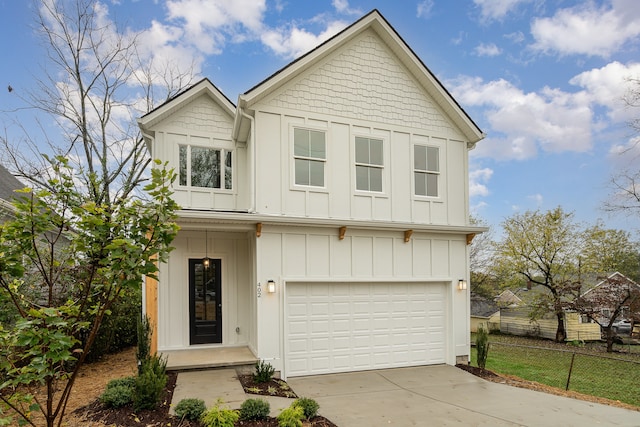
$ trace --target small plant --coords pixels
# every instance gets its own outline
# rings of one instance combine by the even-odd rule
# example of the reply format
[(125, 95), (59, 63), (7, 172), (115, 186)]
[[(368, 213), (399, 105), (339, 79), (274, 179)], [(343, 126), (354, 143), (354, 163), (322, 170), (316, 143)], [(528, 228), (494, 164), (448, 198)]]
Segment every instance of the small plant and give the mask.
[(254, 380), (258, 383), (265, 383), (270, 381), (274, 375), (275, 369), (270, 363), (262, 361), (257, 362), (255, 368), (255, 372), (253, 376)]
[(304, 416), (304, 409), (300, 406), (295, 406), (293, 403), (291, 406), (285, 409), (278, 415), (277, 419), (279, 427), (301, 427)]
[(142, 374), (142, 365), (151, 358), (151, 341), (152, 331), (149, 317), (145, 315), (142, 319), (139, 320), (137, 327), (137, 348), (136, 355), (138, 366), (138, 374)]
[(240, 420), (258, 420), (265, 419), (269, 416), (270, 410), (270, 405), (267, 401), (260, 399), (247, 399), (241, 404), (240, 411)]
[(568, 343), (568, 344), (575, 347), (584, 347), (585, 345), (584, 341), (580, 340), (573, 340)]
[(234, 424), (239, 420), (239, 411), (220, 407), (223, 403), (221, 399), (219, 399), (214, 406), (203, 414), (201, 420), (205, 427), (234, 427)]
[(304, 398), (304, 397), (295, 400), (291, 406), (300, 407), (304, 410), (303, 411), (304, 417), (308, 420), (316, 416), (319, 408), (319, 404), (313, 399), (309, 398)]
[(290, 390), (290, 387), (285, 381), (281, 380), (276, 380), (276, 381), (281, 389), (284, 390)]
[(111, 380), (107, 385), (105, 390), (100, 397), (100, 401), (106, 406), (112, 408), (119, 408), (132, 403), (136, 378), (131, 376), (129, 377), (124, 377)]
[(179, 401), (174, 410), (176, 415), (181, 419), (195, 421), (200, 419), (206, 410), (205, 402), (201, 399), (195, 398), (187, 398)]
[(272, 386), (268, 386), (267, 389), (267, 393), (268, 391), (269, 395), (275, 395), (277, 394), (277, 390), (276, 388)]
[(480, 325), (477, 330), (476, 338), (477, 360), (477, 364), (480, 369), (485, 369), (488, 353), (489, 347), (488, 336), (488, 332), (483, 325)]
[(250, 387), (246, 390), (250, 393), (255, 394), (259, 394), (261, 393), (261, 389), (258, 387)]
[(154, 409), (160, 401), (162, 392), (167, 383), (166, 366), (166, 359), (153, 355), (147, 361), (142, 364), (141, 372), (136, 379), (133, 396), (134, 412), (143, 409)]
[(101, 403), (110, 408), (119, 408), (127, 405), (132, 402), (132, 395), (133, 391), (132, 387), (129, 387), (121, 385), (117, 385), (113, 387), (107, 387), (100, 397)]

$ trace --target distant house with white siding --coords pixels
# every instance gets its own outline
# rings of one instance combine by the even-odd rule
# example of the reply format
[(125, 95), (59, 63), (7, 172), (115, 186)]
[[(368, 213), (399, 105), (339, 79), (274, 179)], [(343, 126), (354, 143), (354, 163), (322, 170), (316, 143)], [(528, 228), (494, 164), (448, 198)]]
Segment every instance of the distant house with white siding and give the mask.
[[(159, 282), (148, 280), (145, 286), (145, 310), (154, 327), (154, 348), (169, 356), (169, 364), (181, 357), (185, 365), (205, 366), (234, 351), (270, 362), (284, 377), (405, 366), (466, 362), (469, 358), (469, 293), (461, 284), (469, 279), (469, 243), (483, 228), (469, 224), (469, 151), (484, 137), (481, 130), (381, 14), (376, 9), (324, 43), (239, 96), (236, 105), (206, 78), (138, 120), (152, 157), (168, 162), (180, 174), (174, 186), (174, 198), (181, 206), (178, 223), (181, 227), (168, 263), (160, 265)], [(206, 362), (195, 362), (196, 356), (204, 354)]]

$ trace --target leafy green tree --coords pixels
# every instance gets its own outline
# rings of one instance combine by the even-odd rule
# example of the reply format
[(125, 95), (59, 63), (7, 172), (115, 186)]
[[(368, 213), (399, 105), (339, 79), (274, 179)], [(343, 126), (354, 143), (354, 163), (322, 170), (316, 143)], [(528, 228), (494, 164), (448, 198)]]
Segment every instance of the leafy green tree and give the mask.
[[(0, 301), (13, 304), (18, 314), (17, 322), (0, 328), (0, 400), (5, 406), (0, 421), (5, 422), (17, 416), (20, 422), (35, 425), (32, 412), (39, 410), (48, 426), (61, 425), (67, 402), (77, 375), (95, 339), (102, 321), (113, 305), (126, 290), (140, 287), (142, 276), (156, 277), (157, 261), (166, 261), (172, 240), (177, 232), (175, 217), (176, 206), (170, 188), (176, 174), (161, 167), (152, 170), (150, 181), (145, 187), (149, 200), (134, 199), (118, 204), (96, 203), (90, 194), (80, 192), (75, 186), (76, 176), (62, 157), (51, 160), (52, 177), (47, 184), (50, 189), (24, 193), (24, 197), (15, 203), (16, 214), (14, 219), (3, 224), (0, 230)], [(35, 392), (44, 387), (44, 398)]]
[(581, 254), (582, 272), (587, 273), (592, 273), (598, 275), (607, 275), (615, 272), (619, 272), (636, 281), (640, 280), (640, 249), (637, 242), (632, 241), (630, 233), (624, 230), (608, 229), (600, 220), (596, 225), (587, 228), (584, 232), (583, 244)]
[(532, 317), (536, 318), (548, 312), (553, 312), (557, 319), (556, 342), (562, 342), (566, 337), (564, 318), (564, 311), (580, 292), (578, 258), (580, 246), (580, 230), (573, 218), (573, 214), (565, 212), (559, 207), (546, 212), (530, 211), (514, 215), (503, 222), (504, 237), (495, 246), (495, 265), (498, 271), (509, 274), (516, 280), (524, 280), (547, 289), (533, 304)]

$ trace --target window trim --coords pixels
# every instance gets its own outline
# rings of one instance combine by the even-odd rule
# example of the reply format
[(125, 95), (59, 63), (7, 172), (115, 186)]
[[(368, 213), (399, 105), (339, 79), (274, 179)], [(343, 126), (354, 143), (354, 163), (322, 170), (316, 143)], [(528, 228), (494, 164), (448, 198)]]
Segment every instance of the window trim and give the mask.
[[(328, 180), (327, 167), (329, 155), (329, 142), (328, 144), (329, 133), (327, 128), (316, 127), (303, 124), (291, 123), (289, 132), (290, 138), (290, 144), (291, 184), (291, 188), (299, 191), (322, 192), (328, 192)], [(319, 132), (324, 134), (324, 158), (305, 156), (300, 156), (295, 154), (295, 130), (297, 129), (312, 132)], [(300, 184), (296, 183), (296, 160), (303, 160), (311, 162), (318, 162), (322, 163), (323, 169), (323, 186), (318, 186), (310, 184)]]
[[(388, 169), (385, 164), (386, 156), (387, 158), (386, 151), (388, 140), (383, 136), (368, 134), (354, 134), (352, 138), (353, 146), (353, 168), (354, 176), (353, 187), (355, 192), (360, 195), (381, 196), (386, 196), (387, 194), (386, 184), (387, 180), (386, 176)], [(372, 139), (373, 140), (381, 141), (382, 147), (381, 154), (382, 156), (382, 164), (380, 165), (369, 163), (357, 162), (357, 152), (356, 141), (358, 138), (367, 139), (370, 145)], [(380, 191), (368, 189), (359, 189), (357, 179), (357, 166), (380, 170), (381, 178), (381, 189)], [(370, 179), (369, 181), (369, 189), (370, 187)]]
[[(235, 173), (236, 165), (236, 152), (235, 148), (230, 148), (220, 145), (211, 145), (191, 143), (192, 142), (176, 143), (177, 159), (177, 168), (178, 174), (176, 184), (180, 189), (196, 189), (199, 191), (205, 191), (231, 193), (235, 193), (235, 183), (236, 177)], [(203, 187), (191, 185), (192, 175), (192, 160), (191, 149), (192, 147), (210, 150), (216, 150), (220, 152), (220, 187)], [(186, 184), (181, 184), (180, 175), (181, 171), (180, 154), (181, 147), (187, 147), (186, 160)], [(226, 162), (226, 157), (227, 153), (231, 153), (231, 188), (227, 189), (225, 185), (226, 181), (226, 173), (227, 169)]]
[[(422, 199), (440, 199), (442, 194), (441, 187), (442, 174), (441, 147), (437, 145), (423, 142), (414, 142), (412, 145), (412, 176), (413, 196)], [(416, 174), (427, 175), (435, 175), (437, 179), (436, 185), (437, 195), (419, 194), (416, 193)], [(426, 170), (416, 168), (416, 159), (415, 150), (418, 146), (426, 148), (427, 157), (425, 158), (426, 164)], [(437, 150), (438, 170), (428, 170), (428, 149), (433, 148)], [(425, 186), (425, 192), (427, 189)]]

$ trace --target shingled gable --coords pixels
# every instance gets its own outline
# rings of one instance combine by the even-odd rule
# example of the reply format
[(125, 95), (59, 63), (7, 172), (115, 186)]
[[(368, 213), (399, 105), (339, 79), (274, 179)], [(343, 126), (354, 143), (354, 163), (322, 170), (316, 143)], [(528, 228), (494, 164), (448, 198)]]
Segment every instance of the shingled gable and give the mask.
[(197, 98), (204, 95), (207, 96), (220, 106), (222, 110), (232, 118), (236, 115), (236, 107), (208, 78), (204, 78), (187, 89), (173, 97), (138, 119), (138, 123), (143, 132), (143, 135), (149, 148), (151, 128), (190, 103)]
[[(475, 143), (484, 138), (484, 134), (435, 76), (425, 65), (382, 15), (375, 9), (333, 37), (306, 54), (289, 64), (243, 94), (239, 96), (238, 107), (241, 111), (250, 109), (254, 105), (294, 79), (305, 71), (316, 65), (333, 52), (345, 45), (364, 32), (370, 29), (386, 44), (426, 93), (428, 93), (447, 116), (458, 128), (467, 141), (470, 149), (474, 147)], [(239, 113), (235, 118), (234, 129), (234, 138), (240, 141), (247, 141), (249, 127), (248, 118)]]

